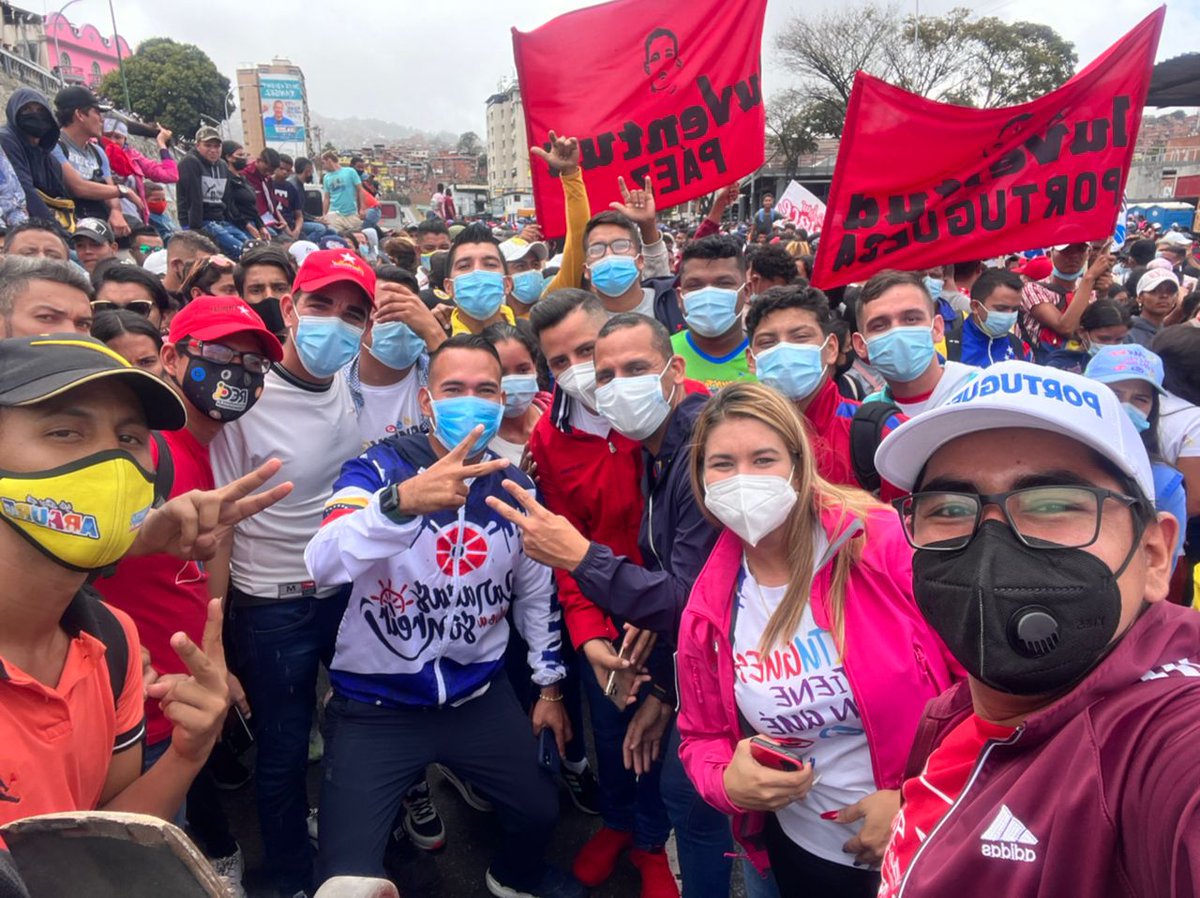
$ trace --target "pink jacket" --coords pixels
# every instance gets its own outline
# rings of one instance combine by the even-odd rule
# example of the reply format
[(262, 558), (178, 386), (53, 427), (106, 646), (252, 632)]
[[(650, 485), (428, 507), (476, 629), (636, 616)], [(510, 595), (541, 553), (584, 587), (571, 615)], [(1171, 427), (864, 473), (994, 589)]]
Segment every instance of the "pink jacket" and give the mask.
[[(899, 789), (909, 751), (926, 703), (966, 674), (924, 620), (912, 597), (911, 554), (895, 512), (881, 507), (863, 519), (843, 519), (837, 511), (822, 512), (821, 520), (831, 544), (826, 563), (816, 573), (812, 592), (814, 619), (819, 626), (829, 629), (828, 592), (833, 571), (829, 559), (865, 527), (866, 536), (862, 559), (851, 569), (846, 588), (843, 663), (866, 734), (876, 782), (881, 789)], [(719, 538), (692, 591), (680, 625), (677, 664), (680, 706), (681, 761), (694, 785), (707, 802), (733, 818), (733, 833), (760, 870), (768, 865), (760, 837), (765, 818), (761, 812), (745, 812), (730, 802), (722, 778), (739, 740), (750, 734), (742, 730), (734, 698), (734, 660), (732, 650), (733, 598), (743, 552), (742, 540), (726, 529)]]
[[(144, 155), (127, 142), (125, 150), (135, 168), (136, 191), (145, 206), (146, 196), (144, 181), (149, 180), (164, 184), (178, 183), (179, 175), (177, 164), (167, 151), (160, 151), (160, 159), (156, 160)], [(145, 224), (149, 223), (149, 211), (141, 211), (141, 216)]]

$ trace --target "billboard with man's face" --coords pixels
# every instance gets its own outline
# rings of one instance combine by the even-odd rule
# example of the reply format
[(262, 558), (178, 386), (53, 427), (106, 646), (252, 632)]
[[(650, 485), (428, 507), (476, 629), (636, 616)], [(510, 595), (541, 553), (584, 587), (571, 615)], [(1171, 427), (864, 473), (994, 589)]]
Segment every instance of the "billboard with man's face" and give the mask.
[(299, 76), (283, 74), (261, 74), (259, 78), (259, 98), (266, 145), (285, 152), (293, 152), (297, 145), (303, 145), (306, 140), (304, 121), (304, 98), (303, 85)]

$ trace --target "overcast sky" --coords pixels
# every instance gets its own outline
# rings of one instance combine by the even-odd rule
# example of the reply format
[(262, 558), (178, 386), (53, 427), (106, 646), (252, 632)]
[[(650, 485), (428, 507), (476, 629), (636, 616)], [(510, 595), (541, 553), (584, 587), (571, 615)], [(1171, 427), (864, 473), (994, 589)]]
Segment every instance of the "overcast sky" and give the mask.
[[(311, 4), (273, 0), (166, 0), (114, 0), (119, 31), (134, 47), (147, 37), (166, 36), (200, 46), (232, 82), (239, 65), (267, 62), (276, 55), (287, 56), (304, 70), (311, 108), (327, 116), (377, 118), (434, 131), (484, 133), (485, 101), (501, 82), (514, 76), (510, 27), (529, 31), (563, 12), (593, 4), (580, 0), (519, 0), (508, 4), (489, 0), (363, 0), (342, 4)], [(920, 5), (921, 15), (936, 15), (960, 5), (1008, 20), (1028, 20), (1046, 23), (1076, 44), (1081, 64), (1085, 64), (1157, 6), (1154, 0), (924, 0)], [(786, 85), (787, 75), (771, 62), (775, 35), (801, 9), (810, 11), (844, 5), (844, 0), (769, 0), (764, 41), (764, 82), (767, 96)], [(1200, 0), (1178, 0), (1169, 6), (1158, 59), (1194, 50), (1195, 36), (1200, 33)], [(104, 34), (111, 31), (107, 0), (77, 0), (65, 14), (74, 23), (92, 23)], [(58, 0), (39, 10), (40, 0), (15, 0), (43, 13), (58, 9)], [(732, 14), (737, 0), (727, 0), (724, 8)], [(300, 13), (305, 8), (327, 14)]]

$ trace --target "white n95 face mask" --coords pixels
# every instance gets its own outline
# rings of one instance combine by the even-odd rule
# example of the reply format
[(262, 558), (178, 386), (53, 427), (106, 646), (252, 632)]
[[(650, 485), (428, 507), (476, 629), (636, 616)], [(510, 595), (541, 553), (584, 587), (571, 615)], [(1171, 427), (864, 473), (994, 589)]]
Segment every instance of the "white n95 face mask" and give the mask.
[(581, 402), (590, 409), (595, 410), (596, 406), (596, 391), (594, 362), (588, 361), (570, 367), (557, 376), (556, 380), (558, 385), (571, 397)]
[(704, 505), (720, 522), (752, 547), (757, 545), (762, 538), (771, 533), (785, 522), (798, 500), (798, 496), (789, 479), (775, 475), (738, 474), (706, 486)]

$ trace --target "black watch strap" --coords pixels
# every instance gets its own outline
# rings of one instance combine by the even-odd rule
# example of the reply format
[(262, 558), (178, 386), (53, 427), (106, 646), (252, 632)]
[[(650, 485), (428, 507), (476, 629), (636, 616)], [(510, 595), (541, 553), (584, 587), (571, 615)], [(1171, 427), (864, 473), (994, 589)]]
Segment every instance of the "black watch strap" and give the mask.
[(387, 519), (396, 524), (403, 524), (412, 520), (414, 516), (403, 513), (400, 507), (398, 484), (389, 484), (384, 490), (380, 498), (380, 510)]

